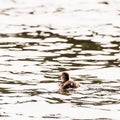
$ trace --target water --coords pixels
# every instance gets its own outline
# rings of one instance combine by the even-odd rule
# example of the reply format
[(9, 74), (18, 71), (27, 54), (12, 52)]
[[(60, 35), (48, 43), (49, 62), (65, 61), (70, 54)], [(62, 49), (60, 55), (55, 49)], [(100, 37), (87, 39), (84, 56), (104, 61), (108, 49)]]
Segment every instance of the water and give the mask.
[[(81, 120), (85, 119), (90, 120), (119, 120), (120, 116), (120, 39), (120, 0), (113, 0), (105, 1), (99, 0), (75, 0), (77, 1), (63, 0), (58, 1), (56, 0), (1, 0), (0, 3), (0, 72), (0, 120), (52, 120), (56, 119), (59, 120)], [(59, 77), (63, 71), (67, 71), (70, 75), (72, 80), (73, 79), (81, 83), (81, 87), (75, 90), (65, 91), (59, 89), (58, 83), (60, 82)]]

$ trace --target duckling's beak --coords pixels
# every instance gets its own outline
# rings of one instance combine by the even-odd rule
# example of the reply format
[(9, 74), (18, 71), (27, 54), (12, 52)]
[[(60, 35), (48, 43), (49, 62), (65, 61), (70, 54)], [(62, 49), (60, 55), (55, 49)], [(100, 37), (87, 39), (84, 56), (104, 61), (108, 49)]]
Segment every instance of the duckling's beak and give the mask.
[(63, 83), (64, 81), (63, 76), (61, 76), (60, 79)]

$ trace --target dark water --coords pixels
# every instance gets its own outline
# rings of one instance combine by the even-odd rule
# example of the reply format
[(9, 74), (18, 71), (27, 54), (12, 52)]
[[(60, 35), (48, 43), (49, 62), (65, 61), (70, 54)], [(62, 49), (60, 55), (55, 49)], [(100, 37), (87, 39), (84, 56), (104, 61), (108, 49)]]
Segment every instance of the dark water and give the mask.
[[(62, 120), (119, 120), (120, 116), (120, 0), (110, 0), (106, 1), (98, 0), (78, 0), (74, 1), (66, 0), (1, 0), (0, 3), (0, 120), (55, 120), (53, 119)], [(81, 83), (81, 87), (75, 90), (67, 91), (59, 90), (58, 84), (60, 73), (66, 70), (71, 76), (71, 78)]]

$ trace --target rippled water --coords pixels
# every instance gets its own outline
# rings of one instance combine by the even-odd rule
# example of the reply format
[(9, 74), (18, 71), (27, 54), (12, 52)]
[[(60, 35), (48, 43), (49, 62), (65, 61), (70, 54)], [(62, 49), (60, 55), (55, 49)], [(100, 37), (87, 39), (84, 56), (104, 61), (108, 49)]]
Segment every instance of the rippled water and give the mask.
[[(120, 0), (110, 0), (106, 1), (98, 0), (58, 0), (0, 0), (0, 73), (0, 120), (55, 120), (53, 119), (63, 120), (119, 120), (120, 116)], [(62, 71), (66, 71), (72, 76), (70, 77), (81, 83), (81, 87), (75, 90), (65, 91), (59, 89), (58, 84), (60, 82), (59, 77)]]

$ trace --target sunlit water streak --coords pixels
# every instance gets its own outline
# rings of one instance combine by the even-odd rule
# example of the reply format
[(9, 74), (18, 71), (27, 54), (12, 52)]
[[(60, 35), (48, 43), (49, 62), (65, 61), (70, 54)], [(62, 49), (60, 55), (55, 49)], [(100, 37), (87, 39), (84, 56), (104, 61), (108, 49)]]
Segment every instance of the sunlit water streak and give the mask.
[[(77, 1), (62, 0), (58, 1), (54, 0), (1, 0), (0, 3), (0, 76), (0, 120), (39, 120), (46, 119), (70, 120), (85, 119), (92, 120), (94, 119), (119, 120), (120, 116), (120, 39), (120, 2), (117, 0), (102, 1), (90, 0), (75, 0)], [(75, 90), (60, 90), (58, 84), (60, 82), (59, 77), (62, 71), (66, 71), (70, 73), (72, 79), (80, 82), (81, 87)]]

